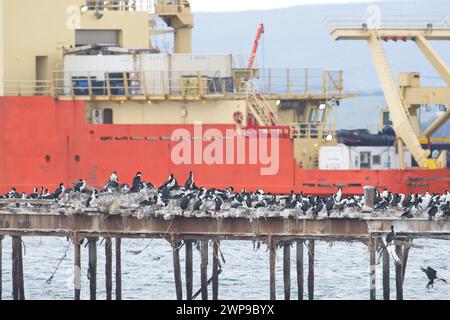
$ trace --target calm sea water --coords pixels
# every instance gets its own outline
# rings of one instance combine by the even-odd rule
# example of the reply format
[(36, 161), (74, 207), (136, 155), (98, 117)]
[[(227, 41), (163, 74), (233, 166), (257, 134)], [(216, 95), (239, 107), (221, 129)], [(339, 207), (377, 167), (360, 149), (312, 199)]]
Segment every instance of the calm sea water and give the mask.
[[(366, 246), (360, 243), (329, 243), (316, 241), (315, 264), (315, 285), (316, 299), (369, 299), (369, 253)], [(139, 250), (144, 248), (151, 240), (142, 239), (138, 240), (122, 240), (123, 299), (175, 299), (175, 290), (173, 272), (171, 247), (166, 241), (154, 240), (146, 250), (139, 255), (128, 254), (126, 250)], [(68, 246), (67, 254), (50, 284), (46, 283), (66, 251), (68, 243), (65, 238), (24, 237), (25, 251), (24, 259), (25, 291), (26, 299), (73, 299), (72, 275), (73, 255), (73, 245)], [(265, 246), (254, 252), (252, 242), (239, 242), (225, 241), (220, 245), (226, 261), (223, 265), (223, 272), (220, 277), (220, 299), (269, 299), (269, 256)], [(449, 243), (441, 240), (418, 240), (414, 243), (424, 245), (425, 249), (411, 249), (404, 284), (404, 299), (450, 299), (450, 286), (440, 282), (430, 291), (426, 292), (427, 277), (420, 271), (420, 267), (433, 266), (440, 276), (450, 280), (449, 261)], [(3, 242), (3, 299), (11, 299), (11, 241), (8, 236)], [(98, 299), (105, 299), (104, 254), (104, 243), (98, 245)], [(87, 248), (82, 248), (82, 299), (89, 299), (89, 285), (87, 277)], [(277, 250), (277, 297), (283, 300), (282, 250)], [(200, 253), (194, 248), (194, 292), (200, 288)], [(292, 297), (297, 298), (295, 259), (295, 247), (291, 250), (292, 280)], [(381, 262), (377, 267), (377, 296), (382, 298)], [(391, 298), (395, 299), (395, 270), (391, 265)], [(182, 272), (184, 272), (184, 249), (181, 253)], [(307, 276), (307, 259), (305, 246), (305, 281)], [(209, 277), (212, 264), (210, 251)]]

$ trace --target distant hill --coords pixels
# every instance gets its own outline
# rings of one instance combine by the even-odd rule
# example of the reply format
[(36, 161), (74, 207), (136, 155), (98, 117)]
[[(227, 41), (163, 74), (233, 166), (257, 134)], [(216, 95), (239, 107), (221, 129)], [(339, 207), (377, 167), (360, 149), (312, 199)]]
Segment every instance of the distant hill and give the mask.
[[(318, 5), (299, 6), (280, 10), (224, 13), (196, 13), (195, 18), (195, 25), (193, 39), (195, 52), (204, 53), (210, 52), (219, 53), (231, 52), (248, 54), (253, 43), (258, 23), (264, 22), (266, 31), (264, 37), (264, 48), (261, 48), (258, 58), (260, 66), (273, 67), (322, 67), (327, 69), (344, 70), (347, 90), (362, 90), (369, 93), (379, 90), (379, 85), (372, 63), (370, 53), (365, 42), (340, 41), (335, 43), (329, 34), (329, 29), (323, 19), (335, 15), (364, 15), (369, 4), (358, 4)], [(446, 16), (450, 19), (450, 6), (448, 0), (428, 0), (424, 1), (402, 1), (373, 3), (380, 7), (382, 15), (397, 15)], [(424, 75), (435, 76), (435, 72), (418, 50), (412, 43), (404, 44), (387, 44), (387, 50), (394, 72), (422, 70)], [(450, 48), (448, 43), (436, 43), (435, 47), (442, 55), (450, 64)], [(264, 50), (264, 60), (262, 55)]]
[[(259, 52), (258, 61), (260, 67), (315, 67), (333, 70), (343, 70), (345, 74), (345, 87), (347, 91), (355, 91), (370, 97), (346, 100), (336, 116), (340, 127), (362, 127), (379, 122), (378, 109), (385, 104), (369, 51), (366, 42), (334, 41), (329, 34), (329, 28), (324, 21), (327, 17), (337, 15), (364, 15), (369, 5), (377, 4), (380, 8), (382, 15), (446, 16), (450, 20), (450, 6), (448, 0), (430, 0), (414, 1), (409, 0), (367, 4), (309, 5), (269, 11), (256, 11), (225, 13), (196, 13), (193, 37), (195, 53), (222, 53), (249, 54), (255, 36), (257, 25), (262, 21), (265, 25), (264, 40)], [(389, 43), (385, 46), (394, 74), (403, 71), (420, 71), (423, 76), (423, 84), (442, 84), (436, 78), (436, 73), (415, 45), (410, 43)], [(432, 44), (447, 63), (450, 64), (450, 44), (437, 42)], [(423, 112), (424, 125), (433, 120), (434, 112)], [(346, 116), (351, 111), (360, 112), (360, 116), (350, 122)], [(438, 133), (450, 135), (450, 125)]]

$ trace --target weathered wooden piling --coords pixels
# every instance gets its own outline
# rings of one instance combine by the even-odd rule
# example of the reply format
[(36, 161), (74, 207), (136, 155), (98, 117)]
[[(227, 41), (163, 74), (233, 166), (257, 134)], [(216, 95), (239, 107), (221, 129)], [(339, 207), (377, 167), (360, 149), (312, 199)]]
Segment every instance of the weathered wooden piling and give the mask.
[(309, 267), (308, 274), (308, 296), (309, 300), (314, 300), (314, 265), (315, 245), (315, 240), (310, 240), (308, 244)]
[(373, 238), (370, 238), (369, 242), (370, 268), (369, 266), (370, 274), (370, 300), (376, 300), (376, 255), (377, 243), (377, 239)]
[(96, 300), (97, 278), (97, 238), (88, 238), (89, 256), (89, 262), (88, 275), (90, 283), (90, 300)]
[(386, 300), (390, 300), (390, 258), (389, 253), (384, 247), (383, 254), (383, 299)]
[(276, 300), (276, 245), (273, 241), (269, 241), (269, 251), (270, 259), (269, 257), (270, 269), (270, 300)]
[(367, 186), (363, 187), (364, 191), (364, 204), (362, 210), (362, 212), (366, 213), (370, 213), (374, 211), (375, 197), (375, 187), (371, 186)]
[(18, 265), (18, 270), (19, 290), (19, 300), (25, 300), (24, 281), (23, 262), (23, 261), (22, 238), (20, 236), (18, 239), (17, 247), (18, 246), (17, 251), (18, 249), (18, 260), (19, 258)]
[(219, 240), (214, 240), (213, 243), (213, 266), (212, 275), (213, 279), (212, 286), (212, 299), (214, 300), (218, 300), (219, 290)]
[(0, 236), (0, 300), (2, 300), (2, 246), (3, 236)]
[(285, 300), (290, 300), (291, 290), (291, 284), (290, 273), (291, 269), (290, 260), (290, 243), (285, 243), (283, 246), (283, 270), (284, 288), (284, 292)]
[(201, 292), (202, 300), (208, 300), (208, 278), (207, 274), (208, 258), (208, 240), (202, 240), (201, 243)]
[(115, 261), (116, 259), (115, 268), (115, 285), (116, 283), (115, 292), (116, 300), (121, 300), (122, 298), (122, 283), (121, 262), (121, 238), (116, 237), (115, 242)]
[(21, 236), (12, 236), (12, 291), (14, 300), (24, 300), (25, 298), (24, 294), (23, 271), (22, 249)]
[(303, 240), (299, 240), (298, 242), (297, 240), (296, 251), (296, 258), (297, 278), (298, 296), (298, 300), (303, 300), (304, 292), (304, 277), (303, 256), (303, 247), (304, 243)]
[(106, 300), (112, 300), (112, 242), (111, 238), (107, 237), (106, 239), (105, 237), (105, 278), (106, 296)]
[(403, 250), (401, 245), (396, 245), (396, 253), (400, 260), (400, 263), (397, 264), (395, 268), (396, 274), (396, 299), (399, 300), (403, 300)]
[(176, 296), (177, 300), (182, 300), (183, 298), (182, 290), (181, 269), (180, 263), (179, 248), (179, 242), (175, 240), (172, 240), (173, 263), (174, 267), (174, 278), (175, 282)]
[(76, 300), (80, 300), (81, 298), (81, 243), (80, 239), (76, 238), (73, 239), (74, 249), (74, 299)]
[(187, 300), (192, 300), (193, 292), (193, 264), (192, 245), (192, 241), (186, 239), (185, 244), (185, 257), (186, 289), (186, 296)]

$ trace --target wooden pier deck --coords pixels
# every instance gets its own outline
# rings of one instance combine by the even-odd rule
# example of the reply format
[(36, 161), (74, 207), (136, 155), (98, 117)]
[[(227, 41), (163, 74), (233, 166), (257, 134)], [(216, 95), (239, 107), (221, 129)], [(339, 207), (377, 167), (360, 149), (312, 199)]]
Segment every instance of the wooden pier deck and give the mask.
[[(403, 281), (409, 250), (413, 246), (412, 239), (423, 238), (450, 239), (450, 220), (444, 219), (430, 221), (425, 218), (412, 219), (364, 217), (360, 218), (330, 218), (322, 217), (314, 219), (306, 217), (292, 218), (279, 217), (254, 219), (244, 218), (206, 218), (176, 216), (169, 220), (158, 218), (146, 218), (140, 219), (131, 215), (109, 215), (105, 213), (91, 213), (79, 215), (68, 215), (53, 213), (12, 213), (8, 211), (0, 211), (0, 271), (1, 269), (1, 240), (6, 236), (12, 236), (13, 286), (13, 299), (25, 299), (22, 248), (21, 237), (44, 236), (70, 238), (74, 245), (74, 269), (79, 273), (81, 266), (80, 256), (81, 248), (80, 244), (83, 239), (88, 239), (90, 283), (90, 298), (96, 300), (97, 239), (101, 237), (105, 238), (108, 244), (105, 248), (107, 298), (112, 299), (112, 239), (115, 238), (116, 290), (116, 299), (121, 299), (121, 239), (132, 238), (155, 238), (166, 239), (173, 248), (174, 278), (177, 299), (183, 299), (183, 288), (180, 261), (180, 249), (184, 247), (186, 258), (185, 290), (187, 299), (192, 299), (194, 294), (192, 286), (192, 244), (199, 240), (201, 249), (201, 296), (204, 300), (208, 299), (208, 284), (212, 283), (213, 299), (219, 299), (219, 279), (221, 271), (218, 254), (221, 240), (260, 241), (268, 245), (270, 258), (270, 298), (275, 300), (275, 268), (277, 248), (282, 247), (284, 293), (285, 299), (291, 299), (291, 246), (296, 244), (296, 266), (297, 271), (298, 299), (303, 299), (305, 290), (308, 289), (308, 299), (314, 299), (314, 241), (360, 241), (368, 246), (371, 285), (369, 298), (375, 300), (375, 275), (376, 253), (381, 246), (383, 251), (383, 299), (389, 299), (390, 286), (389, 281), (389, 264), (391, 259), (382, 241), (393, 225), (397, 235), (396, 241), (393, 245), (400, 260), (396, 267), (396, 291), (397, 299), (403, 299)], [(213, 257), (212, 278), (208, 280), (208, 251), (211, 243)], [(80, 274), (74, 280), (74, 299), (80, 299)], [(303, 262), (305, 252), (308, 256), (308, 276), (304, 277)], [(303, 284), (303, 279), (307, 279), (307, 288)]]

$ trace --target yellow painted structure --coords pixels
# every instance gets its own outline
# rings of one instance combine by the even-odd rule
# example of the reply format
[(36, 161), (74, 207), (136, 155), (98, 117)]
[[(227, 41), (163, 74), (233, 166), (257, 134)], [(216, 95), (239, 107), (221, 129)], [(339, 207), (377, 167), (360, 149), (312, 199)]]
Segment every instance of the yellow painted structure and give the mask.
[[(399, 139), (397, 145), (403, 150), (402, 145), (406, 145), (417, 162), (422, 167), (427, 168), (446, 167), (446, 151), (442, 152), (439, 159), (429, 159), (430, 152), (422, 148), (419, 140), (420, 136), (429, 137), (450, 119), (450, 111), (446, 112), (433, 122), (431, 126), (421, 133), (417, 111), (421, 104), (433, 102), (450, 106), (450, 70), (444, 61), (430, 45), (428, 40), (450, 40), (450, 28), (433, 29), (432, 24), (428, 24), (427, 28), (414, 28), (410, 29), (400, 28), (368, 28), (368, 24), (364, 23), (358, 27), (348, 28), (334, 28), (331, 33), (335, 40), (362, 40), (367, 41), (384, 94), (388, 104), (388, 108), (392, 118), (393, 127)], [(381, 42), (390, 40), (413, 41), (419, 48), (434, 67), (443, 80), (447, 83), (447, 87), (439, 88), (421, 88), (420, 83), (420, 73), (408, 73), (400, 74), (397, 83), (395, 80), (383, 49)], [(403, 157), (403, 152), (399, 152), (399, 156)], [(400, 158), (400, 163), (404, 162)]]

